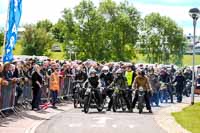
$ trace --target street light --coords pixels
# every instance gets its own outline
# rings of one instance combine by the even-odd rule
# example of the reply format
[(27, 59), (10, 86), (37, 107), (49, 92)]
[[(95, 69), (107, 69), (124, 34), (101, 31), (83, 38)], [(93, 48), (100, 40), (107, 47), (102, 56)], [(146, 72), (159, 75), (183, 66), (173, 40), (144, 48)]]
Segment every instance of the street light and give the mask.
[(166, 46), (168, 43), (168, 37), (167, 36), (163, 36), (160, 41), (160, 45), (162, 45), (161, 50), (164, 51), (163, 61), (165, 62), (162, 62), (166, 65), (168, 62), (168, 56), (166, 56), (170, 53), (170, 49), (167, 47)]
[(76, 57), (75, 58), (76, 61), (77, 56), (77, 52), (78, 48), (74, 45), (73, 46), (73, 41), (70, 41), (69, 44), (71, 45), (66, 45), (66, 50), (68, 50), (68, 53), (70, 57), (71, 62), (72, 60), (72, 56)]
[(196, 23), (200, 15), (200, 10), (197, 8), (193, 8), (189, 10), (189, 15), (192, 17), (193, 21), (193, 29), (194, 27), (193, 36), (193, 66), (192, 81), (191, 96), (191, 105), (195, 104), (194, 103), (194, 87), (195, 73), (195, 68), (194, 70), (195, 64), (195, 47), (196, 39), (195, 41), (196, 37)]

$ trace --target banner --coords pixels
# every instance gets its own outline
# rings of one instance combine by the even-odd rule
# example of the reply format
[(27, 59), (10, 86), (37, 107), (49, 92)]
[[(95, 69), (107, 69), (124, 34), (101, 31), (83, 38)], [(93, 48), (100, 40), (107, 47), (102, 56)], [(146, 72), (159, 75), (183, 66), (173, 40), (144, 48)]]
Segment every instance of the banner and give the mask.
[(13, 52), (12, 54), (13, 48), (14, 48), (17, 41), (17, 33), (19, 25), (20, 19), (21, 19), (22, 7), (22, 0), (11, 0), (9, 1), (8, 18), (7, 26), (6, 29), (7, 27), (6, 39), (6, 43), (4, 49), (5, 47), (4, 51), (5, 49), (3, 59), (4, 64), (6, 62), (11, 62), (13, 59)]

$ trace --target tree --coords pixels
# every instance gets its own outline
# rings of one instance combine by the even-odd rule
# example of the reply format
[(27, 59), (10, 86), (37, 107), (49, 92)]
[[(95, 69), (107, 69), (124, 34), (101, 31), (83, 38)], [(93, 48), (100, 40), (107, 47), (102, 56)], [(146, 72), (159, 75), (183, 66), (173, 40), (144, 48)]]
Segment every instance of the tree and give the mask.
[(176, 63), (177, 64), (181, 64), (181, 62), (183, 57), (185, 46), (185, 42), (184, 44), (185, 39), (183, 34), (183, 30), (172, 20), (168, 17), (164, 16), (162, 16), (158, 13), (150, 13), (152, 14), (148, 15), (144, 18), (143, 29), (142, 28), (143, 32), (140, 37), (141, 47), (143, 49), (143, 53), (146, 57), (148, 61), (148, 62), (155, 63), (163, 63), (167, 64), (171, 61)]
[(138, 38), (138, 28), (140, 20), (140, 16), (138, 11), (126, 1), (117, 5), (114, 1), (110, 0), (104, 0), (100, 5), (100, 10), (107, 20), (106, 36), (108, 36), (112, 43), (112, 53), (111, 51), (113, 60), (125, 60), (129, 61), (134, 57), (135, 57), (134, 45), (135, 45)]
[(53, 27), (53, 25), (51, 21), (47, 19), (37, 22), (36, 27), (36, 28), (40, 28), (46, 30), (46, 32), (50, 32), (52, 27)]
[(92, 2), (92, 1), (88, 0), (90, 1), (83, 0), (76, 8), (75, 6), (75, 17), (77, 21), (78, 21), (76, 26), (77, 32), (77, 37), (78, 35), (76, 42), (78, 42), (78, 46), (81, 51), (80, 53), (83, 59), (92, 58), (90, 59), (102, 60), (106, 59), (110, 56), (106, 56), (107, 50), (104, 45), (106, 43), (104, 40), (104, 26), (105, 20), (98, 11), (97, 9)]
[(4, 32), (2, 31), (0, 31), (0, 46), (2, 46), (4, 41)]
[(49, 55), (48, 50), (51, 46), (53, 42), (51, 34), (49, 34), (42, 28), (37, 28), (37, 26), (35, 25), (27, 25), (23, 27), (25, 27), (25, 31), (22, 36), (22, 39), (20, 41), (23, 47), (23, 54), (30, 55)]
[(63, 46), (67, 53), (67, 49), (65, 47), (71, 47), (71, 45), (75, 45), (78, 49), (78, 55), (79, 59), (87, 59), (89, 58), (97, 60), (131, 60), (135, 55), (134, 46), (138, 38), (138, 32), (137, 32), (140, 20), (140, 16), (138, 12), (134, 7), (130, 6), (128, 2), (126, 1), (118, 5), (114, 1), (110, 0), (103, 0), (98, 8), (97, 8), (91, 0), (83, 0), (73, 10), (69, 9), (64, 9), (62, 17), (52, 28), (52, 32), (57, 41), (63, 43)]
[(51, 31), (53, 35), (55, 40), (61, 43), (64, 43), (65, 39), (65, 24), (63, 20), (62, 19), (58, 19), (60, 20), (54, 25), (53, 26), (51, 30)]

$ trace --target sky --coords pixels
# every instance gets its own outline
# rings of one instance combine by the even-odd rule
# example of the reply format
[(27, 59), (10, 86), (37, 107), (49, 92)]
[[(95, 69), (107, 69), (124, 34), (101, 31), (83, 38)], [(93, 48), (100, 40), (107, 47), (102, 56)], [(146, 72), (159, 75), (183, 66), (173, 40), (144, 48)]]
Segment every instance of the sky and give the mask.
[[(188, 13), (189, 9), (193, 8), (195, 7), (200, 8), (200, 0), (128, 0), (132, 5), (138, 9), (142, 16), (143, 17), (146, 15), (150, 14), (152, 12), (158, 12), (162, 15), (168, 16), (174, 20), (175, 20), (178, 25), (184, 29), (184, 33), (187, 35), (193, 31), (192, 24), (192, 20), (189, 15)], [(35, 23), (40, 20), (47, 19), (51, 20), (54, 23), (56, 23), (58, 19), (62, 16), (62, 13), (61, 13), (64, 8), (72, 8), (76, 6), (82, 0), (23, 0), (23, 11), (21, 21), (21, 25), (24, 24), (31, 23)], [(0, 27), (3, 27), (5, 24), (7, 15), (8, 1), (10, 0), (0, 0)], [(197, 34), (200, 35), (200, 19), (198, 24), (197, 22)], [(93, 0), (93, 2), (97, 5), (102, 0)], [(124, 0), (113, 0), (118, 3)]]

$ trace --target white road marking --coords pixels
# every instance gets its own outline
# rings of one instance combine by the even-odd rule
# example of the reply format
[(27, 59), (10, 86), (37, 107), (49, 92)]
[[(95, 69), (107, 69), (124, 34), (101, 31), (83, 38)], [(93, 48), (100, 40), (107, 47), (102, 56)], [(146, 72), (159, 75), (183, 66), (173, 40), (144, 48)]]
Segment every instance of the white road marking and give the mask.
[(112, 125), (113, 128), (117, 128), (117, 125)]
[(134, 128), (136, 126), (132, 125), (129, 125), (129, 128)]
[(105, 125), (91, 125), (91, 127), (105, 127)]
[(69, 124), (69, 127), (81, 127), (83, 125), (80, 123), (76, 124)]
[(105, 117), (100, 117), (96, 118), (92, 118), (95, 120), (99, 120), (95, 123), (100, 124), (106, 124), (107, 119), (108, 120), (111, 120), (113, 118)]

